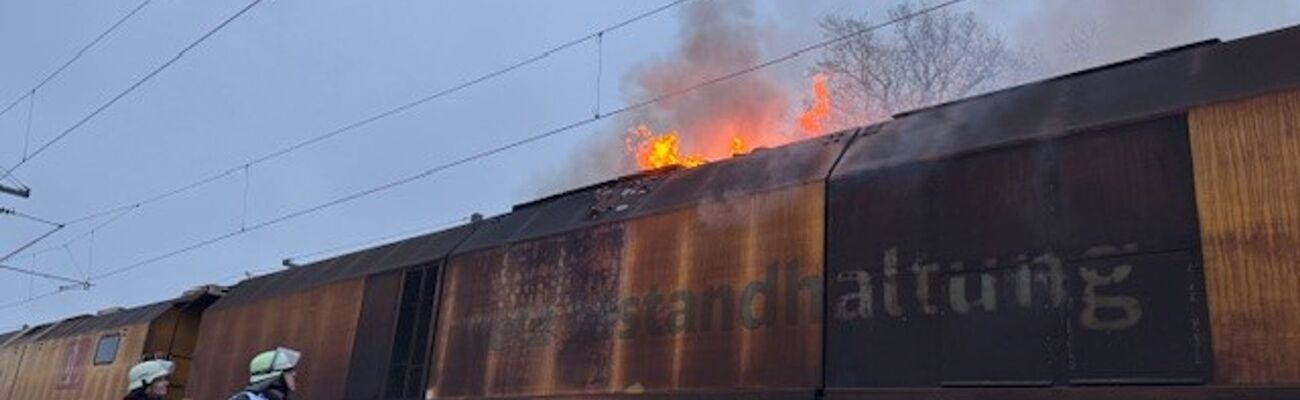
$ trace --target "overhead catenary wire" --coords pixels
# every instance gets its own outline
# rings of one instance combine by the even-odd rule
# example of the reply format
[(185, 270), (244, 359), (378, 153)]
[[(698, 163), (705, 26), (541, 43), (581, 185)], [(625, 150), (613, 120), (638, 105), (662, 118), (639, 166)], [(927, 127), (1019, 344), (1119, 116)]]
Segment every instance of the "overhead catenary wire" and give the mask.
[(2, 116), (28, 97), (33, 97), (37, 91), (60, 74), (85, 54), (89, 50), (124, 23), (135, 15), (142, 9), (152, 2), (152, 0), (144, 0), (127, 13), (121, 17), (113, 24), (76, 52), (71, 58), (64, 62), (61, 66), (50, 73), (38, 83), (30, 89), (12, 101), (4, 110), (0, 110), (0, 116)]
[[(479, 152), (414, 174), (303, 209), (282, 215), (251, 226), (245, 230), (238, 230), (212, 237), (175, 250), (111, 270), (91, 277), (88, 281), (98, 281), (127, 272), (163, 260), (208, 246), (236, 236), (314, 213), (330, 207), (416, 181), (442, 171), (572, 130), (606, 118), (637, 110), (659, 102), (698, 90), (796, 58), (806, 53), (922, 15), (966, 1), (962, 0), (950, 0), (922, 8), (909, 14), (899, 16), (844, 35), (826, 39), (795, 50), (787, 54), (761, 62), (755, 65), (709, 79), (636, 103), (618, 109), (602, 115), (587, 118), (497, 147)], [(9, 308), (1, 305), (0, 309)]]
[(52, 146), (62, 140), (126, 96), (134, 91), (182, 58), (189, 52), (237, 19), (255, 6), (260, 4), (263, 0), (254, 0), (230, 16), (182, 49), (175, 55), (101, 105), (47, 142), (37, 148), (29, 155), (13, 166), (6, 175), (10, 174), (44, 152)]
[[(249, 168), (258, 165), (403, 112), (429, 102), (470, 88), (547, 58), (553, 54), (594, 39), (602, 38), (605, 33), (617, 30), (665, 11), (691, 0), (675, 0), (652, 9), (645, 11), (596, 31), (549, 48), (539, 53), (498, 69), (485, 73), (417, 99), (386, 110), (327, 132), (267, 153), (240, 164), (137, 201), (103, 209), (68, 220), (66, 224), (73, 225), (141, 207), (167, 199), (213, 183), (233, 174), (243, 171), (246, 180)], [(241, 222), (241, 227), (246, 226), (246, 203)], [(8, 176), (7, 171), (0, 171), (0, 176)], [(82, 233), (78, 238), (84, 237), (87, 233)], [(51, 251), (57, 249), (47, 249), (43, 251)]]
[(71, 238), (59, 245), (44, 248), (26, 253), (23, 255), (39, 255), (60, 250), (61, 246), (70, 245), (78, 241), (89, 237), (93, 239), (95, 232), (117, 221), (138, 207), (132, 207), (120, 210), (117, 210), (114, 216), (100, 223), (78, 235)]
[(69, 219), (68, 224), (75, 224), (105, 216), (127, 208), (135, 208), (153, 203), (205, 186), (237, 172), (272, 160), (406, 111), (431, 101), (457, 93), (543, 60), (556, 53), (573, 47), (677, 6), (691, 0), (675, 0), (598, 30), (549, 48), (541, 52), (508, 65), (482, 74), (414, 100), (399, 105), (323, 133), (269, 152), (215, 173), (138, 201), (107, 208)]
[(93, 276), (91, 280), (98, 280), (113, 276), (216, 243), (238, 235), (281, 223), (320, 211), (334, 206), (420, 180), (440, 172), (575, 129), (606, 118), (637, 110), (668, 99), (679, 96), (789, 60), (809, 51), (826, 46), (927, 13), (962, 2), (967, 0), (950, 0), (845, 35), (816, 43), (796, 50), (788, 54), (730, 73), (708, 79), (672, 92), (614, 110), (608, 113), (583, 119), (493, 148), (485, 150), (379, 185), (343, 196), (306, 208), (284, 214), (247, 227), (200, 241), (185, 247)]

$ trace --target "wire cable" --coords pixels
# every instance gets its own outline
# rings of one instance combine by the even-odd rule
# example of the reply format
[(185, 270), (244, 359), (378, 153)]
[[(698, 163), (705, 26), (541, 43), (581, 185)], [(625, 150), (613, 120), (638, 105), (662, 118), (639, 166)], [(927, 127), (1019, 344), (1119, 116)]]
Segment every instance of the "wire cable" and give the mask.
[(128, 208), (138, 207), (166, 199), (206, 185), (248, 167), (258, 165), (392, 116), (437, 99), (465, 90), (547, 58), (551, 55), (601, 36), (605, 33), (616, 30), (691, 0), (676, 0), (656, 8), (639, 14), (594, 32), (547, 49), (535, 55), (435, 92), (415, 100), (402, 104), (335, 129), (267, 153), (221, 171), (182, 185), (170, 190), (139, 201), (108, 208), (70, 219), (68, 224), (74, 224), (93, 219)]
[(58, 68), (49, 74), (40, 82), (22, 95), (11, 102), (0, 114), (2, 116), (27, 97), (34, 96), (36, 91), (38, 90), (61, 73), (72, 64), (79, 59), (91, 48), (98, 44), (99, 42), (150, 3), (153, 0), (144, 0), (129, 12), (120, 18), (112, 25), (84, 46), (68, 60)]
[(373, 187), (346, 195), (303, 209), (287, 213), (250, 226), (242, 230), (237, 230), (200, 241), (185, 247), (93, 276), (92, 281), (99, 280), (126, 272), (159, 261), (213, 244), (238, 235), (281, 223), (320, 211), (334, 206), (420, 180), (440, 172), (575, 129), (609, 117), (637, 110), (673, 97), (682, 95), (795, 58), (808, 51), (829, 45), (927, 13), (967, 0), (950, 0), (873, 26), (835, 38), (828, 39), (797, 50), (786, 55), (765, 61), (750, 67), (709, 79), (673, 92), (615, 110), (609, 113), (584, 119), (544, 132), (517, 140), (501, 146), (478, 152), (456, 160), (435, 166), (426, 170)]
[(482, 151), (414, 174), (303, 209), (285, 214), (251, 226), (245, 230), (237, 230), (203, 240), (175, 250), (93, 276), (88, 281), (98, 281), (127, 272), (163, 260), (217, 243), (236, 236), (314, 213), (330, 207), (416, 181), (442, 171), (575, 129), (609, 117), (637, 110), (662, 101), (688, 93), (796, 58), (809, 51), (827, 46), (925, 14), (966, 1), (962, 0), (949, 0), (853, 32), (809, 45), (782, 56), (771, 59), (737, 71), (699, 82), (681, 89), (615, 110), (609, 113), (584, 119), (494, 148)]
[(172, 65), (190, 51), (254, 7), (262, 2), (262, 0), (254, 0), (182, 49), (174, 56), (119, 93), (71, 126), (60, 133), (52, 139), (39, 147), (28, 156), (11, 168), (9, 173), (13, 172), (41, 154), (55, 144), (72, 133), (98, 115)]

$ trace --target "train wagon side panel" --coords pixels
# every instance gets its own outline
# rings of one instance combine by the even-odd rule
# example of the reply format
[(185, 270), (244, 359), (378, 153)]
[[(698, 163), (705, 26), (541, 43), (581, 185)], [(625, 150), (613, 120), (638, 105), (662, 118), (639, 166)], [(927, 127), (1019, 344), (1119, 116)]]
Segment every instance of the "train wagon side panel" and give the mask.
[(1300, 384), (1300, 298), (1300, 211), (1300, 92), (1295, 90), (1195, 109), (1190, 113), (1191, 139), (1209, 305), (1216, 380), (1227, 384)]
[(258, 353), (281, 345), (302, 351), (303, 357), (297, 369), (302, 397), (314, 399), (342, 399), (345, 390), (347, 371), (361, 303), (364, 279), (351, 279), (331, 283), (304, 291), (223, 308), (220, 301), (207, 311), (203, 318), (195, 351), (195, 362), (191, 371), (188, 397), (196, 399), (220, 399), (229, 396), (248, 384), (248, 363)]
[(821, 265), (824, 185), (816, 183), (718, 201), (519, 243), (450, 259), (430, 389), (438, 398), (568, 395), (599, 395), (713, 391), (741, 395), (741, 390), (815, 388), (820, 382)]

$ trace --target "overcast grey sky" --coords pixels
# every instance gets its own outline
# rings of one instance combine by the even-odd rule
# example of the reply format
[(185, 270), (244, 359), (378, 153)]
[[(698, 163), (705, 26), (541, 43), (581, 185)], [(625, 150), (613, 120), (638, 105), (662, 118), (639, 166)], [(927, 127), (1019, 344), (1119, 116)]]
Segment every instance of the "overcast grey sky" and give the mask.
[[(0, 197), (0, 205), (52, 220), (67, 220), (112, 206), (130, 203), (470, 79), (669, 2), (661, 1), (267, 1), (189, 52), (184, 58), (21, 168), (16, 175), (34, 189), (31, 199)], [(130, 212), (64, 248), (62, 244), (85, 233), (107, 217), (68, 227), (33, 248), (55, 250), (16, 257), (4, 263), (69, 276), (90, 276), (150, 258), (255, 223), (402, 177), (450, 160), (589, 117), (595, 100), (596, 45), (589, 41), (491, 81), (252, 168), (196, 190)], [(283, 258), (426, 227), (474, 213), (495, 214), (537, 195), (551, 175), (572, 174), (594, 137), (624, 132), (617, 120), (606, 120), (371, 196), (101, 280), (93, 290), (71, 292), (0, 310), (0, 329), (63, 318), (116, 305), (131, 306), (165, 299), (201, 283), (234, 283), (242, 272), (273, 270)], [(1297, 1), (1094, 1), (971, 0), (958, 7), (976, 12), (1015, 47), (1038, 52), (1045, 70), (1054, 73), (1210, 37), (1231, 38), (1300, 23)], [(243, 1), (154, 1), (39, 91), (35, 96), (29, 149), (44, 144), (247, 3)], [(4, 1), (0, 12), (0, 108), (29, 89), (134, 6), (139, 1)], [(623, 106), (623, 77), (636, 66), (669, 57), (677, 43), (682, 10), (675, 8), (604, 35), (601, 97), (604, 110)], [(768, 33), (762, 46), (774, 56), (819, 39), (816, 18), (829, 13), (876, 15), (896, 1), (815, 0), (805, 1), (757, 0), (755, 23)], [(29, 109), (26, 101), (0, 119), (0, 166), (12, 166), (22, 158)], [(57, 283), (0, 270), (0, 305), (52, 290)], [(44, 226), (9, 216), (0, 216), (0, 255), (42, 233)], [(1078, 31), (1089, 32), (1096, 47), (1083, 61), (1055, 62), (1067, 39)], [(815, 59), (814, 53), (768, 72), (796, 87)], [(600, 171), (597, 176), (611, 177), (622, 171)]]

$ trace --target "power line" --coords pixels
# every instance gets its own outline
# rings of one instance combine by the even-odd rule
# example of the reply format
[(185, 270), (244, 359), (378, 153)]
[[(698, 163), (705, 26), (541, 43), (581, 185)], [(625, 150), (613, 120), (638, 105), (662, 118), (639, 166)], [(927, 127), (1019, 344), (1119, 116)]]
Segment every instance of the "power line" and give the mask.
[(2, 116), (13, 108), (24, 99), (35, 96), (35, 92), (57, 76), (86, 53), (91, 48), (97, 44), (108, 35), (150, 3), (153, 0), (145, 0), (129, 12), (120, 18), (112, 25), (84, 46), (68, 60), (58, 68), (49, 74), (35, 86), (11, 102), (0, 114)]
[(61, 228), (66, 225), (49, 220), (14, 210), (10, 208), (0, 208), (0, 215), (7, 214), (37, 222)]
[(453, 94), (478, 85), (547, 58), (553, 54), (602, 36), (606, 33), (623, 27), (667, 10), (691, 0), (676, 0), (601, 29), (547, 49), (537, 54), (501, 68), (491, 71), (409, 102), (405, 103), (335, 129), (262, 155), (245, 162), (142, 200), (97, 211), (69, 220), (70, 225), (93, 219), (125, 209), (138, 207), (166, 199), (201, 187), (248, 168), (280, 157), (411, 109), (439, 98)]
[(63, 246), (67, 246), (87, 237), (93, 237), (95, 232), (116, 221), (123, 217), (136, 207), (132, 207), (121, 210), (117, 210), (117, 214), (92, 228), (64, 242), (63, 244), (32, 251), (23, 255), (40, 255), (59, 250)]
[(637, 110), (673, 97), (679, 96), (726, 80), (735, 78), (795, 58), (804, 53), (822, 47), (940, 9), (967, 0), (950, 0), (945, 2), (842, 36), (822, 41), (787, 54), (734, 72), (703, 81), (676, 91), (659, 96), (600, 115), (590, 117), (550, 130), (467, 156), (453, 161), (438, 165), (415, 174), (404, 177), (373, 187), (330, 200), (307, 208), (287, 213), (247, 227), (203, 240), (182, 248), (93, 276), (91, 280), (98, 280), (123, 273), (140, 267), (213, 244), (244, 233), (250, 232), (317, 212), (347, 202), (417, 181), (443, 171), (578, 128), (606, 118)]
[(49, 141), (39, 147), (29, 155), (14, 166), (6, 175), (11, 173), (35, 158), (53, 145), (69, 135), (124, 97), (132, 92), (175, 63), (191, 50), (244, 14), (253, 7), (262, 2), (262, 0), (254, 0), (247, 5), (182, 49), (176, 55), (153, 70), (102, 105), (62, 132)]
[(54, 280), (81, 285), (89, 286), (92, 284), (87, 280), (80, 280), (63, 276), (52, 274), (31, 270), (0, 264), (0, 270), (5, 270), (30, 275), (47, 279)]
[(97, 281), (223, 241), (227, 239), (313, 213), (330, 207), (416, 181), (442, 171), (581, 127), (605, 118), (637, 110), (659, 102), (750, 73), (796, 58), (809, 51), (824, 47), (931, 12), (960, 3), (967, 0), (949, 0), (844, 35), (817, 42), (786, 54), (737, 71), (699, 82), (681, 89), (615, 110), (609, 113), (584, 119), (494, 148), (486, 150), (374, 187), (347, 195), (307, 208), (282, 215), (257, 224), (243, 230), (237, 230), (200, 241), (185, 247), (128, 265), (91, 277), (88, 281)]
[[(601, 40), (604, 34), (621, 28), (670, 9), (691, 0), (676, 0), (641, 13), (596, 31), (549, 48), (535, 55), (425, 96), (379, 113), (271, 152), (213, 174), (133, 203), (119, 205), (91, 213), (69, 220), (66, 224), (71, 225), (134, 209), (173, 197), (207, 185), (242, 171), (246, 180), (249, 168), (381, 120), (401, 113), (428, 102), (462, 91), (547, 58), (551, 55), (593, 39)], [(69, 243), (87, 235), (88, 231), (69, 241)], [(247, 193), (245, 193), (245, 219)], [(41, 251), (52, 251), (58, 248), (52, 248)]]

